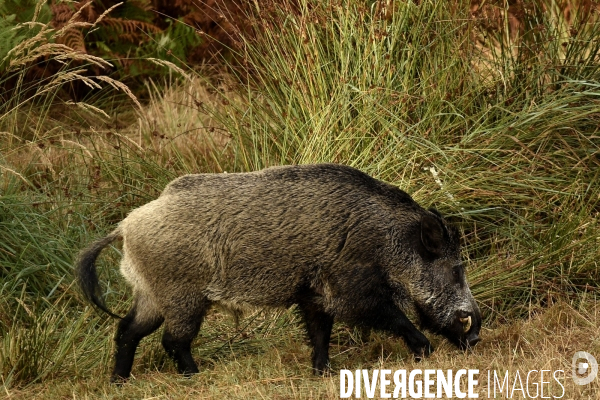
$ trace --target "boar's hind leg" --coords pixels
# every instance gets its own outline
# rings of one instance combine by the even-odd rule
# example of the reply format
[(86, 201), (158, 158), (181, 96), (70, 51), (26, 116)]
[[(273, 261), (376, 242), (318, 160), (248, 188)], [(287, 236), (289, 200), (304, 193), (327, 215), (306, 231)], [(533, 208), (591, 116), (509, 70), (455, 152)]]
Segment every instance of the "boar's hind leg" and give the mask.
[[(204, 317), (210, 305), (209, 301), (205, 299), (198, 301), (190, 301), (189, 298), (178, 303), (178, 306), (172, 307), (170, 314), (165, 317), (165, 330), (162, 339), (162, 344), (167, 353), (176, 363), (179, 373), (189, 376), (199, 372), (198, 368), (191, 354), (191, 343), (198, 333)], [(190, 303), (196, 303), (193, 307)]]
[(333, 317), (322, 309), (322, 307), (312, 303), (300, 304), (300, 308), (303, 314), (310, 340), (313, 347), (312, 361), (313, 365), (314, 374), (321, 375), (329, 370), (329, 357), (328, 352), (331, 332), (333, 324)]
[(115, 366), (111, 378), (111, 382), (116, 383), (122, 382), (130, 376), (132, 366), (136, 349), (141, 339), (155, 331), (162, 324), (163, 320), (162, 316), (156, 312), (152, 303), (145, 300), (143, 296), (135, 296), (134, 304), (128, 313), (119, 323), (115, 339), (116, 344), (115, 361)]

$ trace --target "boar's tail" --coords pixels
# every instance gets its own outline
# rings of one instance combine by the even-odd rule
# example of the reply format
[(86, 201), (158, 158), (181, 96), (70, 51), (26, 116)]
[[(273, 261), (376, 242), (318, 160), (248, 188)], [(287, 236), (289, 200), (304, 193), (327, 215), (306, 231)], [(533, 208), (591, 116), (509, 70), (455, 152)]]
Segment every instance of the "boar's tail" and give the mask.
[(75, 271), (77, 281), (86, 299), (103, 311), (115, 318), (122, 318), (113, 313), (108, 309), (99, 295), (100, 289), (98, 278), (96, 271), (95, 261), (104, 247), (105, 247), (113, 241), (121, 236), (121, 230), (118, 228), (107, 236), (93, 243), (80, 254), (77, 262)]

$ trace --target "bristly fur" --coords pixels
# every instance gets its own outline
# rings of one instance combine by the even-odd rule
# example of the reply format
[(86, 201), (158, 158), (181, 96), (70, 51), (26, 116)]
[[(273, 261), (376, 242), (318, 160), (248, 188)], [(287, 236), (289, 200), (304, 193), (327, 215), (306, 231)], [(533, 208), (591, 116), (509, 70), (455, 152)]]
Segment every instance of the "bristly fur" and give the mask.
[[(334, 319), (389, 332), (404, 339), (417, 357), (427, 356), (432, 350), (430, 342), (405, 315), (410, 311), (418, 315), (424, 326), (441, 333), (460, 346), (477, 342), (481, 321), (480, 315), (465, 278), (460, 257), (459, 241), (440, 214), (423, 209), (406, 192), (350, 167), (332, 164), (275, 167), (249, 173), (187, 175), (170, 182), (158, 199), (132, 211), (111, 235), (95, 243), (83, 253), (78, 267), (80, 283), (86, 296), (98, 307), (109, 312), (99, 298), (94, 262), (103, 247), (120, 235), (124, 238), (121, 272), (133, 289), (133, 305), (127, 316), (120, 321), (116, 336), (115, 366), (111, 380), (119, 381), (129, 376), (138, 342), (165, 323), (162, 345), (184, 375), (199, 372), (190, 350), (208, 308), (216, 304), (236, 313), (248, 307), (288, 307), (295, 304), (303, 316), (313, 349), (313, 368), (316, 373), (324, 373), (329, 367), (328, 347)], [(474, 321), (467, 334), (461, 322), (468, 316)]]

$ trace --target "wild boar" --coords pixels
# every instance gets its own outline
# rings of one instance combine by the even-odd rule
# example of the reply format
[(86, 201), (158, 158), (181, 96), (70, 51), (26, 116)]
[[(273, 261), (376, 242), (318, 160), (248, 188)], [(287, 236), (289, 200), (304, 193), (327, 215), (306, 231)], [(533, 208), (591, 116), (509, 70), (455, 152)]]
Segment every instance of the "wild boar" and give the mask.
[(119, 269), (133, 289), (133, 305), (127, 315), (120, 320), (116, 335), (115, 366), (110, 380), (119, 381), (129, 377), (136, 348), (140, 341), (164, 323), (163, 346), (176, 363), (179, 373), (190, 375), (199, 371), (190, 351), (191, 343), (197, 334), (207, 310), (215, 303), (235, 311), (249, 307), (287, 307), (296, 304), (304, 318), (309, 339), (313, 347), (312, 363), (315, 373), (321, 374), (329, 368), (328, 346), (334, 320), (389, 332), (402, 338), (417, 357), (428, 356), (433, 350), (430, 342), (406, 316), (413, 314), (422, 327), (443, 335), (462, 349), (473, 346), (480, 340), (481, 314), (468, 286), (460, 254), (459, 235), (435, 209), (423, 209), (405, 192), (351, 167), (332, 164), (270, 167), (259, 172), (185, 175), (171, 182), (157, 199), (132, 211), (108, 236), (94, 243), (80, 255), (76, 269), (79, 284), (86, 297), (99, 308), (112, 315), (102, 301), (94, 262), (102, 249), (116, 239), (123, 238), (123, 257)]

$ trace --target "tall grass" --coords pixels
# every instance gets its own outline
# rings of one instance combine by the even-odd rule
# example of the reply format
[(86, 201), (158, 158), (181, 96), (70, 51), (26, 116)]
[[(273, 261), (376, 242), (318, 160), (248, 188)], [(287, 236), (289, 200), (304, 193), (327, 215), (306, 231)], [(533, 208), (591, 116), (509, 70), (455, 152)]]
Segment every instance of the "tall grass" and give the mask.
[(490, 317), (527, 315), (537, 306), (584, 291), (596, 291), (600, 277), (598, 263), (598, 213), (600, 166), (598, 95), (600, 26), (592, 19), (567, 41), (556, 33), (558, 21), (537, 13), (529, 17), (525, 34), (519, 41), (508, 42), (500, 36), (492, 53), (473, 41), (475, 25), (464, 6), (449, 7), (442, 2), (432, 1), (366, 5), (351, 1), (335, 1), (317, 4), (302, 2), (299, 9), (290, 3), (277, 9), (276, 17), (256, 22), (258, 40), (247, 42), (246, 62), (255, 73), (239, 91), (245, 94), (233, 114), (229, 108), (221, 121), (237, 140), (238, 169), (249, 170), (285, 163), (339, 162), (353, 165), (409, 191), (420, 203), (437, 207), (463, 227), (472, 289)]
[[(61, 106), (62, 118), (52, 106), (61, 102), (57, 80), (88, 79), (71, 64), (33, 88), (24, 83), (29, 63), (1, 75), (0, 81), (16, 80), (15, 97), (0, 105), (0, 327), (0, 372), (5, 392), (43, 381), (74, 380), (106, 375), (111, 362), (113, 322), (94, 314), (73, 286), (72, 265), (75, 254), (88, 242), (112, 229), (131, 209), (155, 198), (170, 179), (187, 172), (250, 171), (273, 165), (330, 162), (349, 164), (406, 190), (423, 205), (437, 207), (464, 232), (464, 255), (471, 287), (489, 325), (535, 315), (556, 302), (573, 304), (570, 309), (587, 310), (598, 289), (600, 170), (598, 24), (590, 18), (569, 40), (557, 34), (558, 21), (545, 14), (532, 14), (520, 40), (500, 37), (488, 42), (474, 41), (477, 25), (459, 1), (451, 7), (445, 1), (397, 2), (362, 2), (351, 0), (333, 0), (325, 2), (261, 3), (265, 15), (253, 21), (257, 31), (246, 41), (237, 75), (204, 77), (201, 72), (183, 82), (148, 82), (149, 100), (135, 111), (109, 98)], [(302, 328), (294, 311), (270, 313), (257, 312), (236, 327), (218, 312), (210, 314), (195, 351), (207, 367), (225, 373), (232, 364), (241, 372), (220, 385), (243, 385), (243, 373), (270, 382), (276, 371), (250, 359), (257, 352), (274, 362), (292, 365), (281, 379), (302, 379), (301, 392), (307, 394), (314, 388), (302, 370), (309, 362), (309, 350), (301, 346)], [(383, 336), (374, 335), (377, 344), (360, 354), (357, 333), (336, 325), (334, 363), (369, 363), (385, 347), (406, 363), (406, 352)], [(117, 274), (118, 249), (104, 252), (99, 267), (109, 307), (123, 315), (131, 295)], [(154, 335), (143, 343), (134, 371), (172, 370)], [(57, 33), (39, 24), (30, 24), (41, 32), (36, 43), (24, 41), (20, 48), (38, 49)], [(115, 397), (98, 383), (83, 390), (91, 397)], [(131, 390), (138, 398), (153, 391), (144, 387)], [(202, 394), (218, 396), (220, 384)], [(10, 53), (15, 61), (33, 51)], [(215, 375), (208, 371), (202, 382), (211, 381)], [(61, 58), (76, 54), (62, 48)], [(106, 77), (101, 81), (125, 89)], [(74, 118), (73, 109), (88, 110)], [(168, 385), (187, 385), (169, 380)]]

